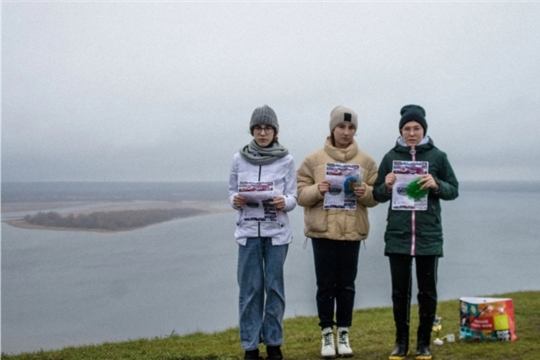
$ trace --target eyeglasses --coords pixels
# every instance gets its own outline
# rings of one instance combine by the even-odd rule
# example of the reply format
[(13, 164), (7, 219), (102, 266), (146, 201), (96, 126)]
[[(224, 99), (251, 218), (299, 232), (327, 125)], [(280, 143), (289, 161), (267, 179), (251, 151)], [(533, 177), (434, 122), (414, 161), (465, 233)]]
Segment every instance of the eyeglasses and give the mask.
[(264, 127), (259, 126), (255, 126), (253, 129), (255, 133), (259, 134), (263, 132), (263, 131), (267, 134), (273, 133), (274, 132), (274, 128), (270, 126)]

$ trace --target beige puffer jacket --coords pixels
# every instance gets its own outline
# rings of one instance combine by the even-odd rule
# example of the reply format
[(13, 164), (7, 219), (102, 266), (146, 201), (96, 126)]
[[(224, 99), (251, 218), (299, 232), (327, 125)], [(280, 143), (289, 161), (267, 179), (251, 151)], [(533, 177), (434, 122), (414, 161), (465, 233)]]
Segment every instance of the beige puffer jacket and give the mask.
[[(369, 233), (369, 223), (367, 207), (375, 207), (379, 203), (374, 200), (372, 191), (374, 183), (377, 177), (377, 165), (370, 156), (358, 148), (355, 140), (345, 149), (340, 149), (333, 146), (329, 137), (323, 148), (307, 156), (297, 171), (298, 199), (298, 204), (304, 208), (304, 219), (305, 223), (304, 234), (311, 238), (323, 238), (337, 240), (359, 241), (367, 238)], [(367, 185), (367, 190), (365, 195), (357, 200), (356, 210), (331, 209), (327, 210), (323, 209), (324, 196), (319, 192), (317, 184), (326, 179), (326, 163), (351, 163), (360, 165), (362, 174), (362, 182)]]

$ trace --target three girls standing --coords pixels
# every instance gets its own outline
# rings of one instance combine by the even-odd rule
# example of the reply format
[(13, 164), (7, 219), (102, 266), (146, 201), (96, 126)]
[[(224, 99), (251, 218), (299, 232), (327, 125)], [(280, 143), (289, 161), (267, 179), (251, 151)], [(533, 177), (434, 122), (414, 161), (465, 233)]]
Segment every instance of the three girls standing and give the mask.
[[(353, 356), (348, 334), (352, 319), (360, 242), (369, 236), (368, 208), (391, 199), (396, 177), (393, 171), (393, 161), (421, 161), (429, 163), (429, 172), (420, 176), (419, 186), (428, 192), (428, 208), (423, 211), (405, 211), (389, 208), (385, 236), (385, 255), (389, 257), (392, 282), (393, 311), (396, 330), (396, 347), (389, 357), (390, 360), (403, 360), (408, 352), (412, 261), (416, 262), (416, 275), (418, 283), (419, 323), (417, 334), (416, 360), (431, 360), (430, 337), (437, 304), (437, 267), (443, 244), (440, 200), (452, 200), (458, 196), (458, 182), (445, 153), (436, 148), (432, 140), (426, 136), (427, 126), (424, 109), (416, 104), (402, 107), (399, 125), (400, 135), (394, 148), (385, 155), (378, 169), (372, 158), (360, 149), (354, 139), (358, 126), (358, 115), (349, 108), (338, 106), (331, 111), (329, 127), (330, 134), (322, 148), (306, 157), (295, 174), (293, 159), (277, 140), (279, 126), (274, 111), (266, 105), (253, 111), (250, 126), (253, 141), (234, 156), (229, 185), (229, 199), (233, 208), (238, 209), (236, 239), (239, 244), (238, 269), (238, 280), (240, 288), (240, 337), (246, 360), (260, 359), (258, 347), (260, 342), (266, 343), (268, 359), (283, 359), (280, 348), (283, 341), (282, 323), (285, 304), (283, 277), (283, 268), (288, 246), (292, 239), (287, 212), (293, 210), (297, 201), (304, 209), (304, 234), (312, 239), (317, 287), (316, 300), (322, 341), (321, 354), (324, 358)], [(240, 195), (238, 185), (240, 180), (257, 181), (272, 181), (275, 186), (275, 196), (269, 204), (275, 207), (278, 217), (274, 223), (248, 221), (243, 217), (249, 199)], [(342, 166), (357, 165), (359, 170), (355, 185), (349, 190), (354, 202), (346, 206), (326, 206), (325, 199), (333, 189), (328, 177), (328, 164)], [(334, 326), (337, 326), (337, 347), (334, 341)]]

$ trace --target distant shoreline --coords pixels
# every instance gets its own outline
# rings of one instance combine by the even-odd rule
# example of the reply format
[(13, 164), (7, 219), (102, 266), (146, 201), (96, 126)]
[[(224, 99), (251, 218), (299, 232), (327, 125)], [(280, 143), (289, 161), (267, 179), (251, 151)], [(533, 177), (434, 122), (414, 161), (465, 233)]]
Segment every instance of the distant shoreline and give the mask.
[[(82, 214), (89, 214), (99, 212), (118, 212), (132, 210), (150, 210), (179, 209), (194, 210), (169, 220), (151, 223), (144, 226), (113, 230), (70, 227), (63, 227), (43, 226), (31, 224), (25, 221), (23, 216), (19, 216), (1, 220), (7, 224), (14, 227), (28, 229), (66, 231), (83, 231), (92, 232), (111, 233), (123, 231), (131, 231), (166, 222), (190, 217), (201, 216), (219, 213), (232, 212), (233, 208), (227, 207), (228, 204), (223, 202), (201, 201), (177, 202), (131, 202), (109, 203), (83, 202), (76, 202), (46, 203), (18, 203), (2, 204), (2, 213), (21, 212), (37, 212), (35, 211), (48, 212), (53, 211), (64, 216), (71, 214), (75, 216)], [(66, 211), (65, 208), (76, 208), (78, 207), (82, 209), (71, 211)]]

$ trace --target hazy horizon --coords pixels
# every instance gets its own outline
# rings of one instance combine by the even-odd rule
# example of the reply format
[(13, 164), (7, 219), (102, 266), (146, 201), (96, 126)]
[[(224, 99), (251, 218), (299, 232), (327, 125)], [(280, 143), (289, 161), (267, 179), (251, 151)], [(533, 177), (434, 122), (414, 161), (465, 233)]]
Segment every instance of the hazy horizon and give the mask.
[(280, 142), (290, 150), (297, 167), (308, 154), (322, 147), (327, 135), (330, 111), (337, 105), (349, 106), (360, 115), (356, 142), (378, 163), (397, 140), (400, 107), (412, 103), (421, 105), (427, 110), (428, 134), (439, 148), (447, 153), (459, 180), (534, 180), (540, 178), (540, 161), (537, 138), (540, 128), (540, 47), (540, 2), (122, 2), (2, 2), (2, 181), (169, 181), (227, 181), (233, 154), (252, 139), (247, 129), (253, 109), (266, 103), (276, 111), (280, 125)]

